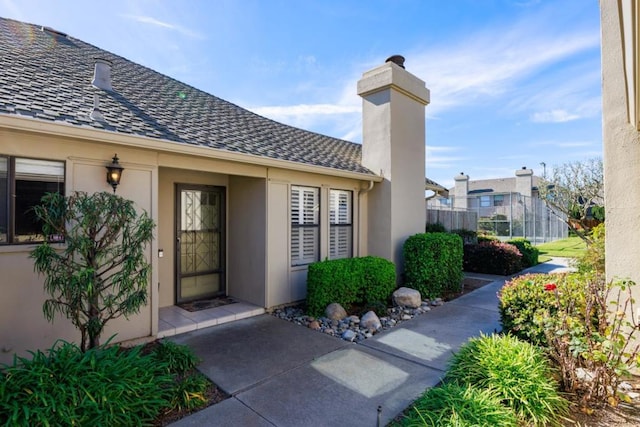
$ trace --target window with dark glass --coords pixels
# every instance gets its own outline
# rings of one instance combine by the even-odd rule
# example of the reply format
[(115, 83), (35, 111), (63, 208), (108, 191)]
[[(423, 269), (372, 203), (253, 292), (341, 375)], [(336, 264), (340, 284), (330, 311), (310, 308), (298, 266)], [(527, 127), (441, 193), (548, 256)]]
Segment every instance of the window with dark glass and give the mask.
[(503, 206), (504, 204), (504, 195), (495, 195), (494, 198), (494, 206)]
[(0, 244), (23, 243), (29, 243), (43, 241), (42, 225), (37, 219), (32, 207), (41, 203), (41, 198), (47, 193), (59, 192), (64, 195), (64, 179), (65, 163), (61, 161), (55, 161), (5, 156), (0, 158)]
[(348, 258), (352, 256), (352, 191), (338, 190), (331, 189), (329, 192), (329, 215), (330, 219), (329, 252), (329, 259)]

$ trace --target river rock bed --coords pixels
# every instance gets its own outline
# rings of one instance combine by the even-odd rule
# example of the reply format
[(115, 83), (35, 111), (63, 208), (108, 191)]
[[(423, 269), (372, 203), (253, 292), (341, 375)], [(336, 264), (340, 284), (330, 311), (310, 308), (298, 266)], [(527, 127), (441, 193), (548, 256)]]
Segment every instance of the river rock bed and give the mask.
[[(381, 331), (390, 329), (405, 321), (429, 311), (433, 308), (441, 305), (445, 302), (440, 298), (433, 300), (424, 300), (419, 308), (391, 307), (386, 309), (386, 316), (379, 316), (378, 328), (370, 325), (376, 325), (370, 321), (366, 322), (369, 327), (365, 326), (361, 321), (361, 317), (354, 315), (350, 315), (341, 320), (332, 320), (327, 317), (315, 317), (309, 316), (304, 313), (302, 305), (297, 305), (278, 308), (272, 311), (271, 314), (276, 317), (314, 330), (352, 342), (358, 342), (371, 337)], [(362, 316), (370, 318), (372, 312), (369, 312)]]

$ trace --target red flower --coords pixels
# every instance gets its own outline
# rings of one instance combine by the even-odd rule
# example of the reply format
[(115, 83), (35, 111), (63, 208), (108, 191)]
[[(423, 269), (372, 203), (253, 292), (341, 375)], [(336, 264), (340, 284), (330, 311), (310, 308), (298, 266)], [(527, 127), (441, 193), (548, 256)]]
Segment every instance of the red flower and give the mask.
[(544, 286), (545, 291), (552, 291), (556, 290), (557, 286), (553, 283), (549, 283), (545, 285)]

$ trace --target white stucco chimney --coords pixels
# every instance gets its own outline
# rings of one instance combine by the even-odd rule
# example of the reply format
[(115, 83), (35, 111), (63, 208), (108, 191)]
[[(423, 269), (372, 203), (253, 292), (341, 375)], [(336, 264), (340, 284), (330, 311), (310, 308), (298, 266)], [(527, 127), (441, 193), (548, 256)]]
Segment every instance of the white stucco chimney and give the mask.
[(522, 169), (515, 171), (516, 179), (516, 186), (515, 191), (523, 196), (532, 197), (533, 177), (533, 169), (527, 169), (525, 165)]
[(454, 177), (455, 184), (454, 191), (454, 200), (453, 207), (457, 209), (468, 209), (468, 203), (469, 181), (469, 176), (461, 172), (460, 174)]
[(111, 62), (103, 59), (96, 58), (95, 60), (94, 75), (92, 81), (92, 85), (100, 89), (111, 91), (113, 90), (111, 84)]
[(423, 81), (404, 69), (404, 57), (395, 54), (382, 65), (364, 73), (357, 85), (358, 94), (363, 98), (363, 135), (362, 162), (364, 166), (385, 178), (368, 193), (368, 254), (383, 257), (394, 262), (398, 273), (402, 271), (402, 246), (407, 237), (425, 231), (426, 213), (424, 192), (425, 170), (425, 106), (429, 103), (430, 94)]

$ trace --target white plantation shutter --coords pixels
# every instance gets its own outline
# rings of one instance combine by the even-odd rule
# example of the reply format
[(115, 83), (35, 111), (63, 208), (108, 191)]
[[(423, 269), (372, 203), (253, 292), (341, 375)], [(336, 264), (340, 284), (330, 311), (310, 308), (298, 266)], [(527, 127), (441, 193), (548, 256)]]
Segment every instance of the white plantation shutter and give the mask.
[(348, 258), (352, 256), (352, 192), (344, 190), (335, 190), (331, 189), (329, 193), (329, 218), (330, 222), (329, 245), (329, 259)]
[(318, 188), (297, 186), (291, 186), (291, 261), (292, 265), (302, 265), (311, 263), (319, 260), (319, 205), (320, 193)]

